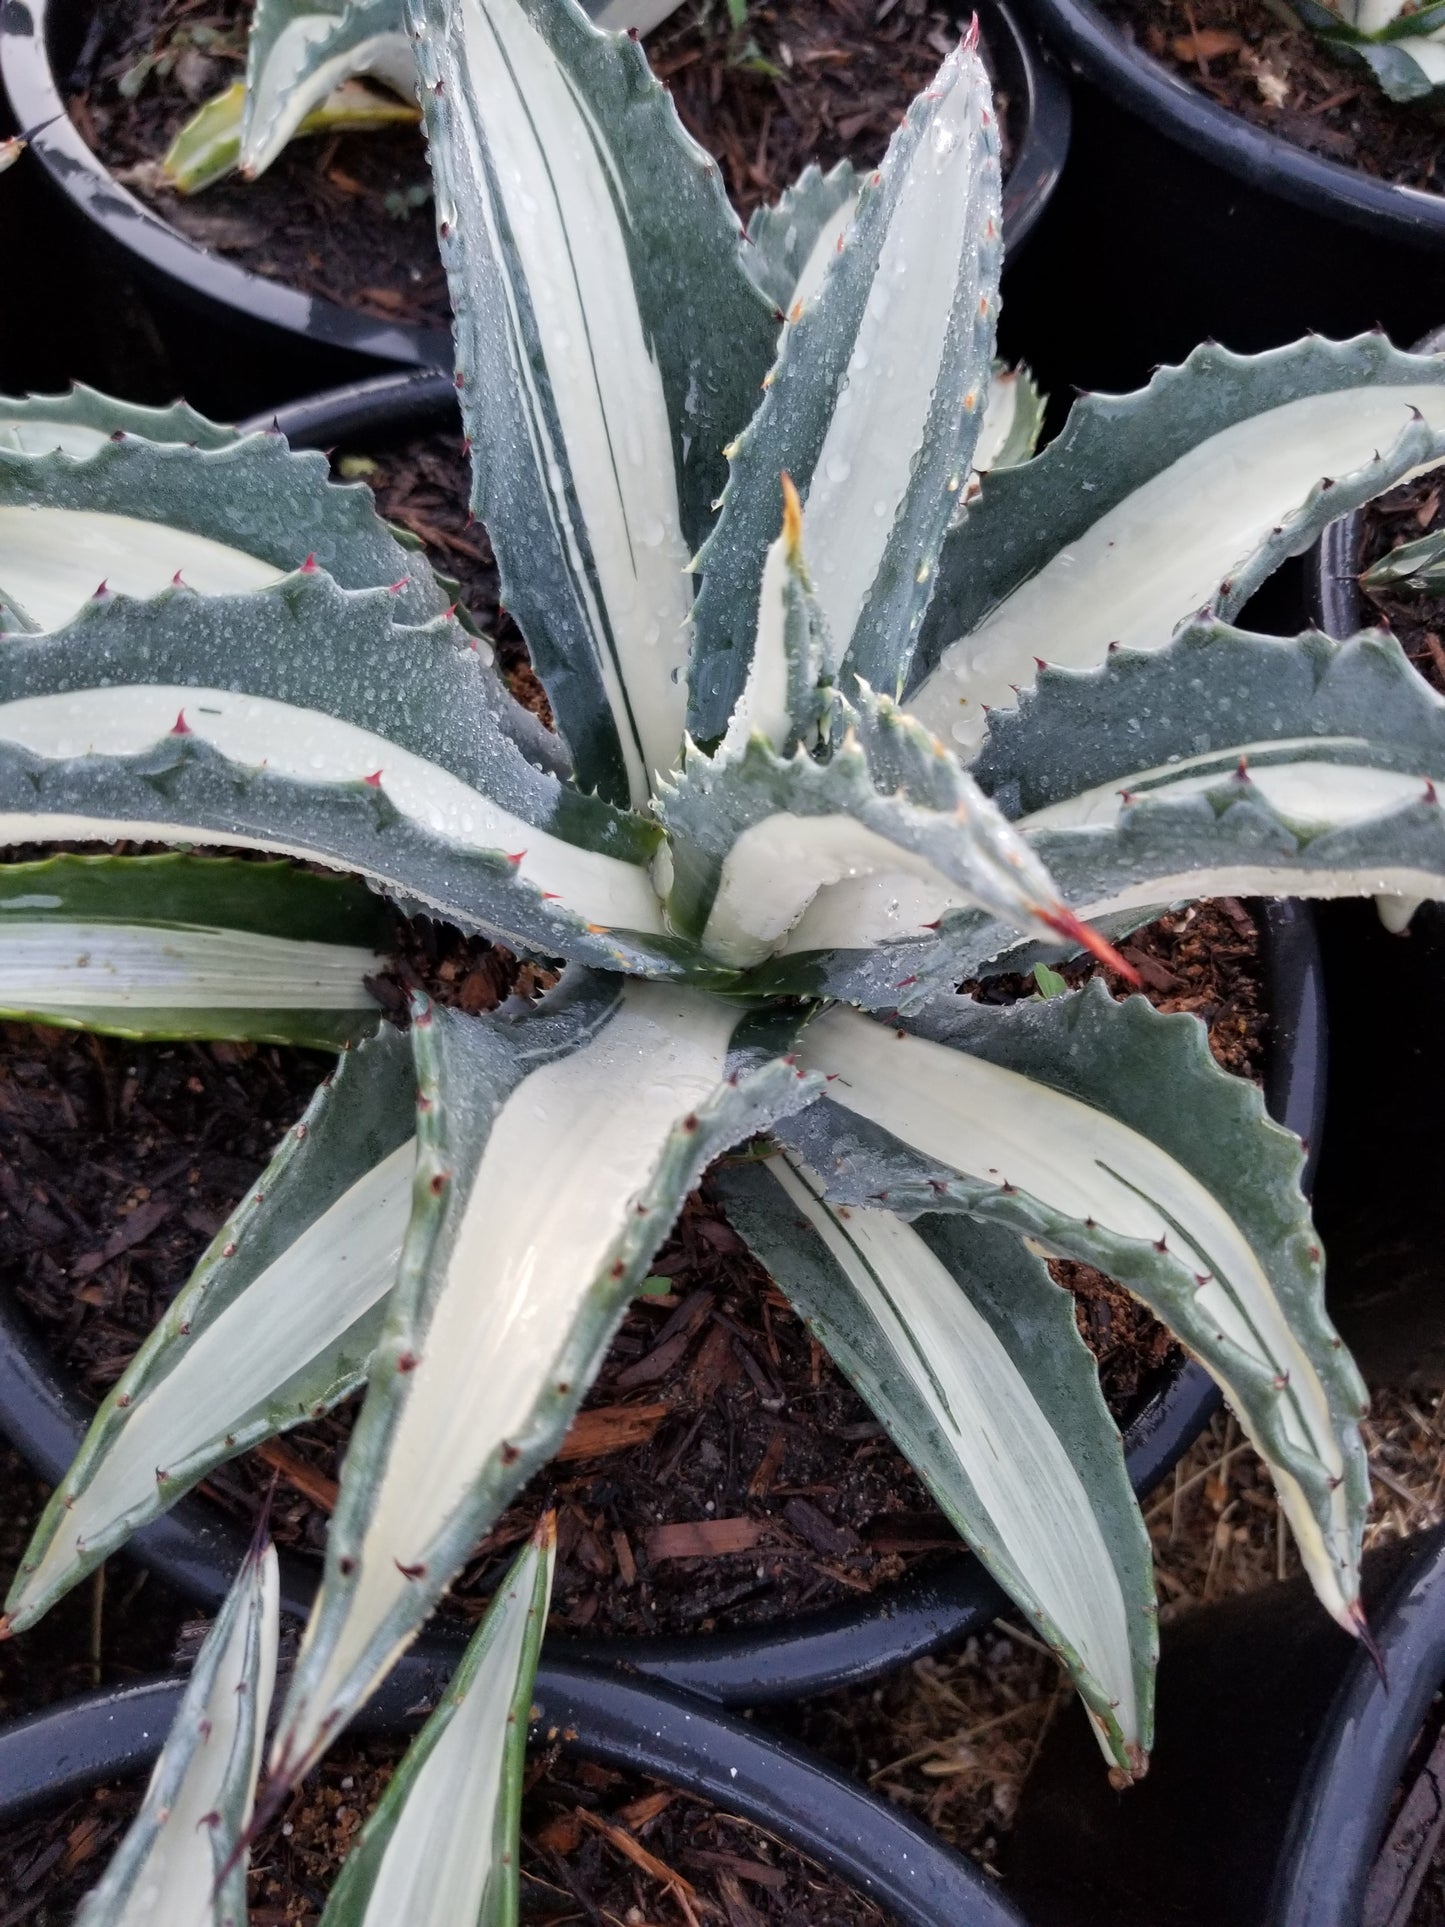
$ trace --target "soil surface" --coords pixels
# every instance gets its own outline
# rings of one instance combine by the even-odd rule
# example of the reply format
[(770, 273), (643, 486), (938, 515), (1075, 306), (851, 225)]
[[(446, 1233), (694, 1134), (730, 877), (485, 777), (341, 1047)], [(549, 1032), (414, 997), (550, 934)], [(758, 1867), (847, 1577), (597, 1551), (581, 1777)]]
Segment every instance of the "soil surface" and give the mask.
[[(542, 1748), (530, 1763), (522, 1816), (520, 1919), (537, 1923), (589, 1922), (670, 1927), (712, 1922), (717, 1927), (887, 1927), (887, 1915), (765, 1831), (672, 1788), (593, 1764), (552, 1746)], [(309, 1927), (318, 1919), (333, 1881), (402, 1754), (401, 1741), (344, 1742), (307, 1778), (275, 1821), (260, 1833), (252, 1854), (249, 1884), (249, 1927)], [(107, 1784), (0, 1833), (0, 1895), (8, 1905), (5, 1927), (68, 1927), (80, 1900), (99, 1878), (141, 1800), (143, 1786), (132, 1782)]]
[[(86, 141), (122, 181), (188, 237), (251, 270), (386, 321), (446, 327), (451, 319), (444, 277), (436, 252), (427, 164), (421, 135), (413, 128), (295, 140), (257, 182), (221, 181), (193, 197), (177, 195), (160, 176), (159, 162), (198, 104), (242, 76), (250, 0), (137, 0), (126, 7), (102, 8), (70, 75), (62, 77), (72, 116)], [(655, 71), (672, 88), (683, 123), (720, 160), (732, 202), (745, 217), (761, 202), (774, 200), (814, 158), (826, 167), (845, 155), (864, 167), (878, 162), (903, 111), (955, 44), (967, 10), (939, 9), (922, 0), (788, 0), (786, 7), (750, 6), (744, 27), (734, 28), (723, 0), (695, 0), (655, 30), (646, 43)], [(1009, 101), (998, 97), (1006, 169), (1011, 143)]]
[(1286, 24), (1266, 0), (1096, 0), (1101, 10), (1149, 53), (1216, 103), (1299, 147), (1393, 183), (1435, 193), (1445, 192), (1445, 125), (1431, 107), (1391, 102), (1368, 71), (1333, 54), (1305, 30)]
[[(1445, 482), (1437, 472), (1406, 483), (1365, 506), (1360, 550), (1355, 566), (1362, 571), (1394, 549), (1445, 526)], [(1425, 596), (1402, 593), (1398, 586), (1375, 591), (1363, 590), (1367, 622), (1373, 617), (1389, 626), (1416, 667), (1437, 692), (1445, 693), (1445, 595)]]

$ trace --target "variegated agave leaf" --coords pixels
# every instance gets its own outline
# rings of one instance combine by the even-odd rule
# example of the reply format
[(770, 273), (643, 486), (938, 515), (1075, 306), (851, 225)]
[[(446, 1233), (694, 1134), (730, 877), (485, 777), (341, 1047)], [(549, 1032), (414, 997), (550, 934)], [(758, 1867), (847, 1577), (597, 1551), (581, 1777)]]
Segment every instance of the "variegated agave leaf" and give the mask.
[[(248, 100), (246, 85), (239, 80), (202, 105), (178, 133), (160, 162), (165, 179), (178, 193), (194, 194), (233, 173), (240, 163)], [(421, 118), (411, 87), (407, 98), (357, 79), (344, 81), (304, 114), (290, 136), (363, 132), (399, 125), (415, 125)]]
[(327, 1047), (353, 1042), (375, 1027), (378, 1011), (364, 980), (383, 967), (390, 922), (378, 898), (353, 881), (304, 873), (291, 866), (172, 854), (146, 857), (58, 856), (44, 861), (0, 865), (0, 1015), (128, 1037), (236, 1039)]
[[(830, 266), (843, 252), (843, 241), (853, 221), (864, 177), (845, 158), (826, 174), (812, 163), (775, 204), (756, 209), (747, 230), (754, 245), (746, 263), (754, 279), (789, 321), (797, 321), (816, 295)], [(990, 468), (1016, 465), (1034, 455), (1043, 424), (1045, 400), (1027, 369), (994, 362), (968, 484), (953, 496), (953, 520), (961, 519), (966, 502), (977, 494), (979, 480)]]
[(344, 82), (362, 75), (373, 78), (406, 100), (416, 99), (416, 73), (400, 0), (257, 0), (248, 37), (245, 106), (238, 161), (241, 173), (252, 179), (267, 169), (309, 115)]
[[(1329, 898), (1382, 892), (1413, 903), (1445, 893), (1445, 826), (1436, 796), (1445, 781), (1445, 704), (1411, 667), (1394, 639), (1374, 632), (1341, 644), (1316, 633), (1282, 641), (1206, 621), (1188, 626), (1159, 652), (1116, 651), (1090, 671), (1045, 670), (1014, 712), (998, 715), (971, 772), (1023, 835), (1074, 913), (1115, 936), (1173, 902), (1220, 894)], [(753, 991), (826, 992), (879, 1009), (908, 1008), (964, 979), (1070, 954), (1069, 943), (1019, 945), (1014, 925), (961, 906), (961, 896), (900, 872), (844, 880), (819, 893), (776, 956), (749, 979)]]
[(842, 249), (843, 238), (852, 223), (864, 176), (845, 158), (825, 173), (813, 162), (775, 204), (759, 207), (748, 222), (748, 236), (753, 245), (746, 258), (749, 273), (783, 316), (789, 315), (797, 307), (806, 307), (817, 292), (830, 265)]
[[(18, 451), (0, 445), (0, 602), (9, 628), (47, 631), (68, 621), (103, 582), (113, 592), (149, 597), (180, 577), (198, 593), (235, 593), (265, 587), (311, 560), (348, 589), (396, 585), (396, 619), (416, 623), (440, 614), (449, 603), (418, 546), (405, 547), (378, 516), (364, 486), (331, 483), (323, 453), (291, 451), (279, 435), (218, 432), (198, 445), (135, 430), (132, 408), (114, 409), (115, 428), (91, 448), (80, 448), (76, 432), (99, 424), (68, 421), (52, 436), (48, 403), (0, 403), (0, 417), (25, 425), (25, 447)], [(112, 404), (86, 410), (103, 421)], [(191, 425), (178, 419), (174, 434)]]
[(1043, 426), (1046, 400), (1026, 366), (1020, 364), (1013, 368), (996, 361), (991, 373), (984, 416), (973, 459), (973, 472), (954, 512), (954, 522), (961, 521), (969, 502), (977, 497), (983, 477), (991, 470), (1017, 466), (1034, 456)]
[[(76, 388), (66, 397), (0, 401), (0, 629), (35, 631), (62, 626), (103, 586), (115, 593), (152, 596), (179, 579), (199, 593), (236, 593), (270, 585), (296, 568), (319, 566), (346, 588), (390, 587), (398, 622), (421, 623), (449, 610), (455, 587), (435, 575), (415, 535), (382, 522), (364, 485), (331, 483), (322, 453), (292, 451), (276, 433), (244, 436), (210, 423), (181, 404), (166, 410), (143, 409)], [(478, 639), (486, 700), (504, 729), (532, 760), (555, 768), (558, 758), (544, 752), (536, 720), (511, 698), (494, 667), (490, 643)]]
[[(1328, 898), (1383, 893), (1409, 906), (1445, 894), (1445, 831), (1438, 786), (1445, 783), (1445, 703), (1411, 667), (1393, 638), (1374, 632), (1342, 644), (1314, 633), (1285, 642), (1208, 623), (1193, 625), (1157, 655), (1120, 652), (1092, 673), (1047, 672), (1017, 718), (1000, 718), (974, 770), (1010, 811), (1078, 915), (1116, 927), (1170, 901), (1224, 894)], [(919, 976), (936, 982), (966, 956), (986, 951), (1007, 969), (1012, 940), (1002, 926), (944, 917), (938, 955)], [(1127, 735), (1117, 727), (1121, 713), (1137, 720)]]
[(140, 603), (114, 594), (93, 600), (58, 634), (14, 638), (0, 654), (0, 830), (9, 841), (138, 839), (262, 848), (361, 873), (399, 898), (529, 950), (674, 971), (678, 946), (666, 937), (646, 867), (657, 832), (528, 764), (491, 716), (482, 664), (458, 625), (441, 618), (416, 628), (398, 628), (388, 591), (344, 591), (318, 572), (301, 572), (250, 596), (200, 595), (183, 586)]
[(839, 1007), (803, 1032), (800, 1063), (830, 1078), (827, 1100), (776, 1129), (825, 1180), (831, 1199), (910, 1213), (954, 1209), (1030, 1236), (1048, 1252), (1096, 1265), (1148, 1304), (1215, 1376), (1269, 1467), (1316, 1593), (1347, 1630), (1359, 1628), (1358, 1567), (1368, 1481), (1358, 1426), (1365, 1390), (1324, 1311), (1322, 1260), (1299, 1184), (1302, 1156), (1298, 1141), (1268, 1120), (1257, 1089), (1217, 1068), (1197, 1022), (1158, 1014), (1140, 997), (1116, 1005), (1098, 983), (1083, 992), (999, 1009), (961, 998), (941, 998), (902, 1028), (886, 1026)]
[(789, 476), (781, 477), (784, 508), (783, 528), (765, 558), (748, 678), (729, 723), (721, 750), (728, 755), (740, 755), (751, 737), (758, 736), (778, 752), (822, 747), (824, 719), (829, 706), (825, 685), (832, 681), (834, 670), (826, 630), (803, 555), (801, 503)]
[(121, 434), (143, 438), (154, 443), (186, 444), (208, 451), (226, 447), (240, 438), (235, 430), (215, 424), (181, 401), (162, 408), (120, 401), (77, 383), (66, 394), (54, 396), (0, 397), (0, 451), (42, 456), (62, 452), (80, 460), (95, 454), (106, 442)]
[(1011, 1232), (960, 1218), (923, 1217), (911, 1224), (886, 1209), (828, 1204), (823, 1182), (803, 1165), (783, 1156), (765, 1165), (726, 1167), (719, 1178), (729, 1217), (869, 1404), (955, 1526), (1063, 1660), (1090, 1711), (1107, 1758), (1129, 1777), (1142, 1771), (1150, 1747), (1157, 1630), (1149, 1539), (1131, 1489), (1119, 1435), (1100, 1392), (1096, 1368), (1075, 1323), (1072, 1299), (1054, 1284), (1040, 1260)]
[(1203, 609), (1229, 619), (1282, 560), (1309, 547), (1325, 525), (1414, 470), (1445, 459), (1445, 357), (1406, 356), (1373, 334), (1340, 344), (1315, 338), (1250, 358), (1208, 345), (1126, 398), (1091, 396), (1076, 404), (1061, 434), (1032, 461), (996, 472), (945, 543), (913, 673), (908, 708), (948, 743), (971, 752), (983, 738), (989, 710), (1007, 709), (1034, 679), (1038, 659), (1081, 669), (1101, 661), (1111, 644), (1144, 650), (1163, 646), (1178, 624)]
[(391, 1927), (402, 1922), (428, 1927), (499, 1927), (518, 1918), (520, 1811), (532, 1694), (550, 1597), (555, 1551), (555, 1518), (548, 1513), (502, 1583), (437, 1709), (412, 1744), (344, 1865), (322, 1916), (322, 1927)]
[(787, 329), (760, 409), (733, 449), (721, 515), (703, 553), (687, 726), (695, 739), (709, 744), (722, 734), (746, 676), (763, 563), (774, 526), (777, 477), (788, 472), (807, 504), (812, 577), (840, 661), (891, 694), (907, 670), (955, 495), (970, 472), (992, 353), (1001, 251), (997, 141), (986, 76), (971, 43), (953, 53), (895, 134), (882, 168), (863, 188), (841, 251), (808, 305)]
[(736, 1009), (693, 991), (585, 976), (569, 981), (524, 1020), (471, 1019), (423, 1007), (415, 1022), (421, 1084), (415, 1205), (385, 1334), (375, 1354), (367, 1399), (352, 1436), (328, 1541), (326, 1571), (276, 1738), (277, 1770), (289, 1781), (324, 1747), (418, 1629), (475, 1544), (520, 1486), (554, 1453), (649, 1262), (710, 1157), (811, 1100), (818, 1087), (767, 1040), (750, 1052)]
[(277, 1662), (279, 1576), (273, 1547), (255, 1548), (245, 1560), (199, 1654), (179, 1710), (152, 1775), (143, 1803), (102, 1879), (79, 1907), (77, 1927), (246, 1927), (246, 1855), (238, 1848), (249, 1822)]
[(457, 317), (458, 382), (473, 447), (475, 512), (487, 523), (501, 569), (503, 598), (520, 623), (583, 786), (638, 805), (681, 752), (692, 592), (685, 570), (723, 480), (722, 446), (745, 422), (774, 343), (771, 309), (740, 265), (740, 236), (711, 162), (687, 137), (638, 45), (595, 30), (570, 0), (410, 0), (436, 181), (439, 229)]
[(1289, 0), (1292, 8), (1304, 25), (1338, 52), (1367, 66), (1382, 89), (1394, 101), (1419, 103), (1445, 88), (1445, 0)]
[(1388, 587), (1405, 594), (1438, 595), (1445, 591), (1445, 531), (1437, 528), (1421, 538), (1403, 544), (1379, 558), (1361, 573), (1359, 580), (1362, 587), (1373, 594)]
[(14, 1580), (6, 1608), (11, 1631), (23, 1630), (138, 1529), (166, 1509), (220, 1462), (328, 1409), (363, 1384), (398, 1265), (410, 1212), (415, 1162), (416, 1079), (408, 1039), (388, 1027), (347, 1055), (277, 1150), (263, 1175), (217, 1234), (190, 1280), (102, 1404), (75, 1460), (52, 1496)]

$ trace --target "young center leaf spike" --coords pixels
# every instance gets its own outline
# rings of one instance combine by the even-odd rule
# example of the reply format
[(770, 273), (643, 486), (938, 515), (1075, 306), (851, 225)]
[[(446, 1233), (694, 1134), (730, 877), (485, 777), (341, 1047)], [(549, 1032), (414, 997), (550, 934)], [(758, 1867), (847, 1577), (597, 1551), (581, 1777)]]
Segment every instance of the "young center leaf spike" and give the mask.
[(322, 1927), (489, 1927), (518, 1918), (520, 1809), (531, 1699), (550, 1596), (555, 1556), (555, 1514), (548, 1512), (502, 1583), (438, 1707), (409, 1749), (344, 1866), (322, 1918)]
[(100, 1882), (81, 1904), (75, 1927), (246, 1927), (246, 1856), (241, 1847), (250, 1819), (277, 1659), (279, 1581), (275, 1548), (258, 1542), (245, 1559), (198, 1656), (177, 1716), (155, 1767), (140, 1810)]

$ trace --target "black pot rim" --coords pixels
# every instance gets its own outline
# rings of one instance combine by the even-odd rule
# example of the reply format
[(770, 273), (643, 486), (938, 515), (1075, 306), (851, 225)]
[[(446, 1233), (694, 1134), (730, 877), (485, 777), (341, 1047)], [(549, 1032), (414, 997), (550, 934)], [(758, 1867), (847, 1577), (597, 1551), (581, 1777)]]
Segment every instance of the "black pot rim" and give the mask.
[[(1364, 506), (1326, 526), (1317, 545), (1307, 558), (1305, 587), (1308, 615), (1326, 635), (1343, 640), (1370, 626), (1365, 601), (1357, 585), (1356, 572), (1365, 512)], [(1445, 353), (1445, 324), (1415, 343), (1412, 352), (1422, 354)]]
[[(882, 1907), (903, 1927), (1025, 1927), (1018, 1912), (980, 1869), (945, 1845), (930, 1829), (798, 1747), (674, 1691), (543, 1656), (534, 1694), (543, 1730), (565, 1733), (569, 1747), (606, 1765), (645, 1773), (764, 1826)], [(16, 1819), (107, 1779), (139, 1773), (152, 1764), (179, 1704), (186, 1676), (168, 1675), (76, 1698), (0, 1730), (0, 1822)], [(385, 1687), (348, 1729), (359, 1735), (414, 1730), (420, 1704), (434, 1704), (456, 1658), (414, 1651), (400, 1660)]]
[(1211, 101), (1127, 39), (1089, 0), (1018, 0), (1046, 43), (1056, 48), (1075, 72), (1083, 75), (1119, 105), (1161, 133), (1227, 171), (1253, 189), (1273, 193), (1294, 204), (1421, 249), (1445, 250), (1445, 196), (1382, 181), (1342, 163), (1315, 156)]
[[(562, 1650), (587, 1662), (645, 1674), (723, 1705), (763, 1705), (866, 1681), (980, 1630), (1007, 1608), (1007, 1598), (977, 1560), (963, 1552), (939, 1567), (880, 1589), (861, 1600), (734, 1631), (640, 1639), (568, 1640)], [(1272, 1033), (1265, 1083), (1267, 1108), (1308, 1146), (1307, 1186), (1319, 1151), (1325, 1098), (1326, 1024), (1321, 961), (1309, 907), (1288, 900), (1259, 906)], [(92, 1415), (10, 1294), (0, 1292), (0, 1427), (43, 1477), (57, 1480), (69, 1464)], [(447, 423), (458, 405), (450, 376), (431, 371), (387, 374), (315, 395), (242, 425), (249, 430), (277, 426), (294, 445), (330, 447), (370, 435), (404, 433)], [(130, 1540), (127, 1550), (188, 1596), (213, 1609), (226, 1594), (249, 1534), (213, 1506), (191, 1495)], [(1192, 1360), (1159, 1387), (1125, 1429), (1126, 1451), (1135, 1491), (1146, 1492), (1168, 1473), (1217, 1408), (1220, 1393), (1201, 1365)], [(282, 1604), (289, 1613), (307, 1616), (316, 1581), (316, 1566), (293, 1555), (282, 1557)]]
[[(184, 236), (112, 177), (71, 120), (49, 54), (49, 27), (68, 0), (0, 0), (0, 77), (19, 128), (29, 131), (34, 154), (56, 187), (117, 246), (201, 307), (223, 308), (286, 335), (299, 336), (330, 350), (351, 352), (384, 363), (451, 368), (453, 353), (450, 329), (406, 326), (373, 320), (332, 300), (302, 292), (233, 264)], [(1042, 57), (1013, 15), (1011, 0), (975, 0), (1003, 87), (1017, 104), (1022, 133), (1002, 198), (1005, 239), (1016, 252), (1034, 227), (1062, 172), (1072, 131), (1069, 86), (1054, 64)]]
[(1365, 1888), (1384, 1835), (1392, 1795), (1407, 1762), (1414, 1737), (1445, 1677), (1445, 1527), (1419, 1538), (1409, 1563), (1371, 1624), (1386, 1676), (1383, 1680), (1370, 1653), (1358, 1645), (1314, 1745), (1290, 1818), (1267, 1916), (1271, 1927), (1353, 1927), (1360, 1917)]

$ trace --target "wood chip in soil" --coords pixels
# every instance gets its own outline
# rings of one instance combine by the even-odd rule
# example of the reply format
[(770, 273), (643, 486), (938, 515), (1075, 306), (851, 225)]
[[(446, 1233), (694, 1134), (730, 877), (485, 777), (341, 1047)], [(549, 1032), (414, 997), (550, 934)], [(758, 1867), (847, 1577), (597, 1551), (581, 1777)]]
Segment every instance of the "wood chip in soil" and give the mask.
[(1141, 47), (1181, 79), (1229, 111), (1303, 149), (1392, 183), (1434, 193), (1445, 191), (1445, 147), (1441, 122), (1431, 107), (1391, 102), (1367, 71), (1334, 55), (1307, 31), (1290, 25), (1266, 0), (1096, 0), (1101, 10)]
[[(121, 181), (191, 239), (254, 272), (389, 322), (447, 327), (451, 312), (434, 238), (429, 176), (421, 134), (414, 128), (296, 140), (255, 183), (226, 179), (189, 198), (164, 183), (158, 166), (175, 135), (202, 100), (241, 76), (250, 4), (240, 0), (139, 0), (125, 7), (101, 8), (64, 84), (69, 110), (83, 138)], [(722, 0), (700, 0), (664, 23), (645, 43), (655, 70), (672, 89), (683, 123), (721, 163), (728, 192), (744, 218), (760, 203), (776, 200), (812, 159), (826, 167), (845, 155), (864, 168), (877, 164), (903, 111), (955, 45), (968, 11), (929, 6), (925, 0), (791, 0), (787, 7), (751, 6), (745, 27), (734, 28)], [(1010, 101), (997, 96), (1005, 172), (1015, 136)]]
[[(1407, 482), (1365, 506), (1360, 547), (1354, 566), (1361, 572), (1389, 552), (1445, 527), (1445, 483), (1438, 472)], [(1445, 595), (1410, 595), (1394, 587), (1365, 591), (1365, 624), (1373, 619), (1383, 623), (1395, 634), (1409, 659), (1436, 691), (1445, 694)]]

